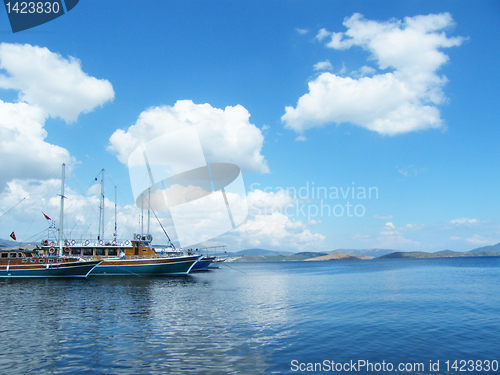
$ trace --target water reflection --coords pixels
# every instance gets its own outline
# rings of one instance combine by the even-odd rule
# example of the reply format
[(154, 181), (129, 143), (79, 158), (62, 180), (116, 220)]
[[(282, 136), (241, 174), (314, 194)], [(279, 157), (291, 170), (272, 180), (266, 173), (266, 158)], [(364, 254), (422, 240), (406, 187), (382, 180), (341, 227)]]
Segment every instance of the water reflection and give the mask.
[(3, 316), (0, 331), (0, 366), (2, 374), (37, 373), (92, 373), (115, 374), (146, 373), (201, 374), (242, 373), (247, 374), (290, 373), (290, 360), (321, 361), (325, 359), (348, 360), (362, 357), (370, 361), (437, 360), (461, 356), (476, 359), (493, 358), (500, 348), (498, 340), (500, 301), (494, 288), (500, 281), (499, 269), (486, 260), (472, 262), (466, 267), (466, 261), (435, 262), (427, 260), (403, 264), (399, 261), (268, 264), (246, 264), (185, 277), (151, 278), (125, 277), (91, 277), (85, 280), (0, 280), (0, 310)]

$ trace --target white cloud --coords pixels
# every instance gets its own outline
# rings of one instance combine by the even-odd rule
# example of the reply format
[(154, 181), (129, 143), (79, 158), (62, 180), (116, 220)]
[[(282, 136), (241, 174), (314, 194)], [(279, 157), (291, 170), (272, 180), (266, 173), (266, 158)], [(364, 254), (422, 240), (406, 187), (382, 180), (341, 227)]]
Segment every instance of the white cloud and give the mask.
[(97, 79), (89, 76), (82, 71), (80, 61), (72, 57), (66, 59), (58, 54), (37, 46), (1, 43), (0, 48), (0, 68), (8, 74), (0, 74), (0, 88), (19, 90), (19, 100), (39, 107), (51, 117), (59, 117), (68, 122), (75, 121), (80, 113), (86, 113), (114, 98), (114, 91), (109, 81)]
[(320, 42), (325, 38), (331, 35), (330, 31), (329, 33), (325, 28), (321, 28), (315, 38), (319, 40)]
[(60, 117), (68, 122), (76, 120), (79, 114), (87, 112), (113, 98), (114, 94), (111, 84), (107, 81), (94, 78), (89, 76), (81, 70), (80, 62), (73, 58), (65, 59), (58, 54), (37, 46), (1, 43), (0, 48), (0, 88), (18, 90), (19, 103), (0, 102), (0, 184), (0, 191), (6, 187), (6, 183), (14, 179), (47, 179), (65, 161), (70, 169), (75, 160), (70, 155), (69, 151), (59, 146), (46, 142), (47, 133), (43, 126), (49, 117)]
[(234, 231), (244, 239), (247, 244), (251, 246), (278, 247), (284, 249), (296, 249), (306, 251), (314, 251), (320, 248), (324, 247), (324, 241), (326, 237), (320, 234), (313, 234), (309, 229), (305, 229), (307, 224), (299, 220), (292, 220), (285, 215), (279, 212), (274, 212), (270, 215), (257, 215), (252, 219), (248, 220)]
[[(287, 106), (282, 117), (285, 127), (301, 133), (310, 128), (321, 126), (328, 123), (352, 123), (382, 134), (391, 135), (433, 128), (440, 128), (444, 126), (437, 106), (446, 100), (441, 88), (447, 83), (446, 77), (436, 75), (437, 70), (449, 59), (440, 49), (461, 45), (463, 38), (448, 38), (442, 30), (454, 24), (449, 13), (435, 15), (408, 17), (403, 21), (392, 20), (385, 22), (370, 21), (357, 14), (345, 19), (343, 24), (348, 30), (344, 33), (332, 33), (322, 28), (315, 38), (321, 41), (328, 37), (327, 47), (342, 50), (355, 46), (359, 46), (369, 52), (371, 60), (375, 60), (381, 70), (389, 69), (393, 71), (355, 79), (348, 77), (341, 77), (331, 73), (325, 72), (309, 83), (309, 92), (299, 99), (296, 108)], [(373, 74), (372, 69), (362, 68), (354, 74)]]
[(450, 223), (456, 225), (466, 225), (477, 224), (479, 221), (477, 219), (473, 218), (460, 218), (458, 219), (450, 220)]
[(414, 177), (426, 171), (426, 168), (418, 168), (412, 165), (408, 166), (402, 167), (395, 166), (398, 168), (398, 172), (405, 178), (403, 180), (409, 177)]
[(352, 76), (357, 78), (362, 77), (368, 76), (372, 75), (376, 73), (376, 70), (373, 68), (365, 65), (360, 68), (359, 69), (352, 72), (351, 73)]
[(313, 68), (313, 69), (317, 71), (326, 70), (332, 70), (333, 68), (333, 67), (330, 61), (328, 60), (320, 62), (319, 62), (314, 65)]
[(391, 222), (389, 222), (385, 224), (386, 227), (392, 229), (396, 228), (395, 227), (393, 223)]
[(254, 216), (259, 215), (270, 215), (275, 212), (285, 213), (287, 208), (288, 207), (292, 207), (297, 204), (297, 200), (291, 196), (289, 190), (280, 190), (276, 192), (265, 192), (259, 189), (248, 192), (247, 198), (249, 214)]
[(114, 132), (110, 139), (108, 150), (117, 154), (117, 159), (126, 165), (130, 153), (143, 143), (170, 132), (192, 125), (196, 127), (207, 162), (226, 162), (238, 165), (243, 171), (250, 172), (268, 173), (269, 169), (263, 155), (260, 154), (264, 140), (261, 130), (249, 122), (250, 113), (242, 106), (238, 105), (233, 107), (229, 106), (224, 109), (213, 108), (210, 104), (195, 104), (189, 100), (181, 100), (176, 102), (174, 106), (164, 106), (149, 108), (141, 113), (136, 123), (125, 130), (120, 129)]
[(325, 241), (326, 237), (321, 234), (311, 232), (311, 227), (320, 224), (320, 220), (303, 221), (287, 217), (287, 211), (292, 212), (297, 200), (293, 198), (287, 190), (280, 190), (276, 192), (266, 192), (258, 189), (248, 193), (247, 197), (249, 217), (242, 225), (217, 240), (231, 244), (231, 247), (240, 249), (252, 247), (276, 248), (292, 250), (311, 251), (326, 248)]
[(399, 247), (403, 246), (405, 251), (408, 248), (418, 248), (422, 245), (419, 241), (415, 241), (407, 238), (401, 235), (384, 235), (386, 236), (381, 236), (377, 238), (378, 242), (378, 247), (385, 248), (391, 248), (396, 249)]
[(391, 215), (373, 215), (374, 218), (379, 219), (389, 220), (395, 218)]
[(421, 246), (421, 242), (406, 238), (401, 232), (408, 229), (421, 229), (423, 226), (408, 224), (402, 228), (398, 228), (391, 222), (387, 222), (382, 230), (381, 229), (380, 235), (377, 239), (379, 245), (377, 246), (382, 247), (395, 248), (399, 246), (403, 246), (406, 248), (418, 248)]
[(474, 235), (465, 239), (466, 242), (476, 245), (488, 245), (486, 244), (491, 243), (490, 241), (481, 236), (476, 234), (477, 235)]
[(496, 243), (496, 241), (487, 239), (479, 235), (475, 234), (474, 235), (464, 238), (457, 236), (452, 236), (451, 235), (450, 240), (457, 241), (464, 241), (470, 244), (475, 245), (485, 245), (492, 244)]
[(299, 141), (306, 141), (307, 138), (303, 135), (300, 135), (294, 140)]
[(310, 31), (307, 29), (295, 28), (295, 29), (300, 35), (304, 35), (308, 33)]
[(46, 119), (43, 111), (38, 107), (29, 105), (25, 103), (6, 103), (0, 100), (0, 161), (0, 192), (5, 187), (5, 183), (15, 178), (45, 179), (64, 162), (69, 163), (74, 162), (67, 150), (61, 147), (45, 142), (47, 134), (43, 127)]

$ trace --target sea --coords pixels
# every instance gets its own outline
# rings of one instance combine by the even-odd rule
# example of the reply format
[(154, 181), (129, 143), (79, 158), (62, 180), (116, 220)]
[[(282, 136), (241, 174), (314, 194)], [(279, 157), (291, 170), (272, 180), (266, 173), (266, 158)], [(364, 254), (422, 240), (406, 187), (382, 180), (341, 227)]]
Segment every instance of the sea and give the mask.
[(85, 279), (0, 279), (0, 374), (336, 374), (500, 374), (500, 257), (473, 257), (464, 258), (347, 260), (310, 262), (223, 263), (219, 269), (178, 277), (89, 277)]

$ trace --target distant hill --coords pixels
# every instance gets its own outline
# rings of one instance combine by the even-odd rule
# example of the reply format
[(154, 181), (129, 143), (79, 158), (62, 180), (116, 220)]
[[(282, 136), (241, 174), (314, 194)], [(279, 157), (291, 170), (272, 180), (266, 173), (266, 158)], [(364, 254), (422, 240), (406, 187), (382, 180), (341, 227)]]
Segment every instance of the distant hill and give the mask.
[(476, 253), (495, 252), (500, 252), (500, 243), (499, 243), (495, 245), (494, 245), (477, 248), (469, 251), (471, 253)]
[(429, 258), (458, 257), (464, 257), (487, 256), (500, 256), (500, 252), (492, 252), (494, 251), (486, 252), (456, 252), (449, 250), (437, 252), (436, 253), (418, 252), (396, 252), (379, 257), (378, 259), (391, 258)]
[(457, 252), (450, 250), (441, 250), (443, 251), (438, 251), (433, 254), (452, 254)]
[(306, 260), (311, 258), (324, 256), (328, 255), (326, 253), (318, 252), (303, 252), (288, 256), (283, 259), (289, 261), (299, 261)]
[(14, 241), (10, 240), (8, 240), (0, 239), (0, 247), (12, 247), (17, 245), (18, 243)]
[(305, 259), (305, 261), (324, 261), (334, 260), (355, 259), (372, 259), (371, 257), (363, 255), (358, 255), (348, 254), (341, 252), (335, 252), (330, 254), (319, 256), (313, 258)]
[(399, 250), (389, 249), (385, 249), (374, 248), (370, 249), (336, 249), (335, 252), (340, 252), (348, 254), (357, 255), (362, 255), (372, 257), (374, 258), (393, 253), (398, 251)]
[(389, 254), (379, 257), (379, 259), (398, 258), (424, 258), (439, 257), (443, 257), (447, 255), (445, 254), (434, 253), (420, 252), (396, 252)]
[(264, 262), (287, 261), (302, 261), (309, 258), (326, 255), (326, 253), (308, 252), (302, 252), (287, 256), (279, 255), (245, 255), (245, 254), (233, 257), (229, 257), (227, 261), (234, 262)]

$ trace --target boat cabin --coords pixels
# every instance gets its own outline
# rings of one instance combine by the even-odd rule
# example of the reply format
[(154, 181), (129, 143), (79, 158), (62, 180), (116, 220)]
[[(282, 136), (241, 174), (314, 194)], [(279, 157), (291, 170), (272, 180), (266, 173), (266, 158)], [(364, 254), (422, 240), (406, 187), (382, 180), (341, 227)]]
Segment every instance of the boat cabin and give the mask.
[[(93, 242), (89, 240), (85, 240), (77, 242), (73, 240), (65, 242), (63, 249), (64, 255), (86, 259), (90, 258), (97, 259), (115, 258), (136, 259), (150, 259), (163, 257), (152, 246), (152, 235), (146, 235), (142, 236), (137, 233), (131, 241), (127, 240), (120, 242), (115, 240), (111, 241), (105, 241), (101, 240)], [(58, 252), (57, 242), (42, 241), (42, 249), (47, 255), (52, 255)]]
[(60, 263), (63, 261), (61, 258), (53, 257), (45, 257), (36, 250), (12, 249), (0, 249), (0, 264), (4, 265), (7, 264), (13, 265), (34, 263), (38, 264), (51, 263)]

